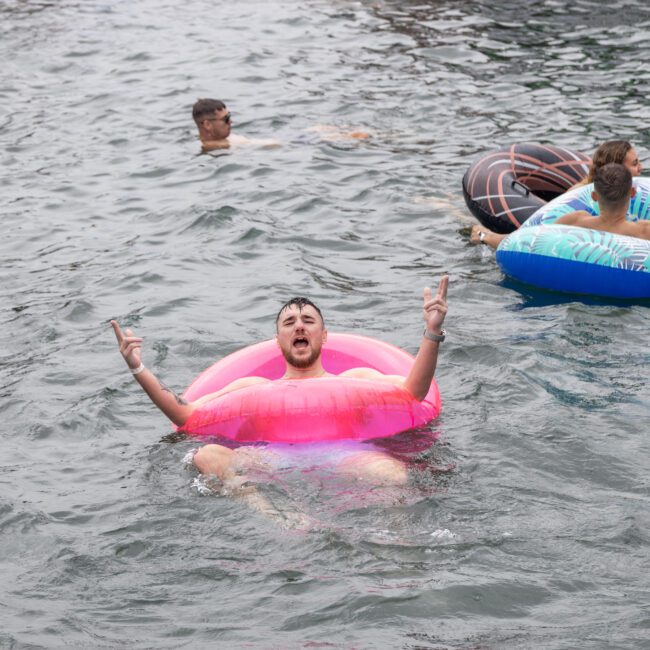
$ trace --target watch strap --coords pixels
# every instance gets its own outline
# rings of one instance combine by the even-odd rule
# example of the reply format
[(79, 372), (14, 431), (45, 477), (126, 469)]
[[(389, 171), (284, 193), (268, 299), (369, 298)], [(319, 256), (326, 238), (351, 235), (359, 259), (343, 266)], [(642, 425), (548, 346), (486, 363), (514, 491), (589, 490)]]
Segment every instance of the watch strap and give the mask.
[(425, 327), (423, 334), (424, 337), (432, 341), (437, 342), (444, 342), (446, 335), (446, 330), (442, 329), (440, 334), (435, 334), (428, 331)]

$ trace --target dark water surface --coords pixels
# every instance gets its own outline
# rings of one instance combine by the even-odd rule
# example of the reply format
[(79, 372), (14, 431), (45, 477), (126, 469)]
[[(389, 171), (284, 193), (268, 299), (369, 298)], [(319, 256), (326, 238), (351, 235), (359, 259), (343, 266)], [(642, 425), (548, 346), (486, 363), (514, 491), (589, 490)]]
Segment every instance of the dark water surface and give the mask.
[[(537, 293), (504, 283), (490, 253), (470, 247), (461, 231), (472, 222), (461, 197), (460, 177), (476, 155), (513, 141), (538, 140), (591, 152), (604, 138), (629, 137), (650, 166), (650, 9), (645, 1), (560, 1), (271, 2), (0, 0), (1, 280), (0, 648), (650, 648), (648, 443), (649, 305), (605, 304)], [(406, 489), (373, 491), (317, 468), (310, 472), (289, 468), (259, 487), (276, 506), (279, 518), (252, 511), (241, 499), (197, 479), (181, 460), (197, 442), (168, 436), (172, 428), (136, 387), (117, 352), (108, 320), (114, 316), (146, 337), (144, 359), (168, 384), (181, 389), (212, 360), (272, 334), (272, 317), (289, 294), (309, 294), (326, 312), (330, 330), (357, 331), (413, 350), (419, 341), (421, 289), (446, 271), (451, 274), (449, 328), (437, 372), (445, 410), (432, 429), (440, 435)], [(278, 148), (249, 147), (201, 156), (190, 117), (191, 104), (202, 95), (226, 99), (239, 135), (282, 138)], [(323, 142), (304, 130), (319, 124), (347, 125), (372, 131), (370, 142)]]

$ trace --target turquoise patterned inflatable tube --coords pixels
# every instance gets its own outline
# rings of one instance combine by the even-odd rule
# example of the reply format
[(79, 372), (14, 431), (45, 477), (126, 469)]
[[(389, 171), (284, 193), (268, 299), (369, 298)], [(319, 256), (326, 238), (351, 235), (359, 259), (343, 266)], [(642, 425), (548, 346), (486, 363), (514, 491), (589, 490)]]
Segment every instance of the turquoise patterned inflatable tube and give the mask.
[[(496, 261), (505, 274), (519, 281), (548, 290), (605, 297), (633, 299), (650, 298), (650, 241), (573, 226), (553, 225), (555, 220), (570, 212), (582, 210), (598, 216), (598, 205), (592, 198), (593, 184), (568, 192), (544, 206), (533, 215), (517, 230), (506, 237), (497, 248)], [(633, 180), (638, 192), (630, 203), (628, 219), (632, 221), (650, 220), (650, 179), (637, 178)]]

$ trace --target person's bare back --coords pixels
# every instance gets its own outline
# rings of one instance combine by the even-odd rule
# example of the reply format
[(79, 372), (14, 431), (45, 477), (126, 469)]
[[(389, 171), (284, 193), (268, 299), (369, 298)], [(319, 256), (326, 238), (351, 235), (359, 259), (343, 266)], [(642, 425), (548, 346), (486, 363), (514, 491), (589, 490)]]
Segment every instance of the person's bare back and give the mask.
[(650, 222), (646, 221), (631, 222), (626, 219), (630, 201), (636, 193), (629, 170), (622, 165), (615, 163), (610, 163), (598, 169), (595, 174), (592, 198), (599, 204), (600, 216), (594, 216), (584, 211), (578, 211), (567, 214), (557, 220), (554, 224), (561, 225), (569, 225), (643, 239), (650, 240)]

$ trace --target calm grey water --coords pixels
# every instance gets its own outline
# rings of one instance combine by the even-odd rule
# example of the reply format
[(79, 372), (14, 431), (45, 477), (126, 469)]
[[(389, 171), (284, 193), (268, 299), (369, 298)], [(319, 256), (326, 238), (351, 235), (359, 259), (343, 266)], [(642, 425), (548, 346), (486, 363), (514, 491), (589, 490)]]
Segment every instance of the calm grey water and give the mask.
[[(460, 178), (475, 155), (513, 141), (540, 140), (589, 152), (604, 138), (630, 138), (650, 167), (650, 11), (645, 0), (591, 1), (320, 1), (172, 2), (0, 0), (1, 322), (0, 648), (649, 648), (649, 304), (606, 304), (532, 292), (504, 282), (489, 252), (468, 246)], [(145, 336), (145, 362), (181, 391), (209, 362), (272, 333), (272, 317), (289, 294), (308, 294), (323, 307), (331, 330), (360, 332), (412, 350), (419, 342), (421, 289), (445, 271), (451, 273), (449, 327), (438, 370), (444, 413), (432, 427), (439, 435), (405, 490), (368, 490), (316, 466), (310, 472), (290, 467), (258, 484), (282, 517), (262, 515), (216, 485), (203, 484), (181, 461), (197, 441), (170, 437), (171, 427), (137, 388), (118, 353), (107, 321), (114, 316)], [(239, 135), (282, 139), (276, 149), (250, 147), (201, 156), (189, 114), (194, 100), (205, 95), (227, 100)], [(321, 123), (371, 130), (370, 142), (322, 142), (304, 132)], [(302, 513), (312, 524), (296, 525), (291, 513)]]

